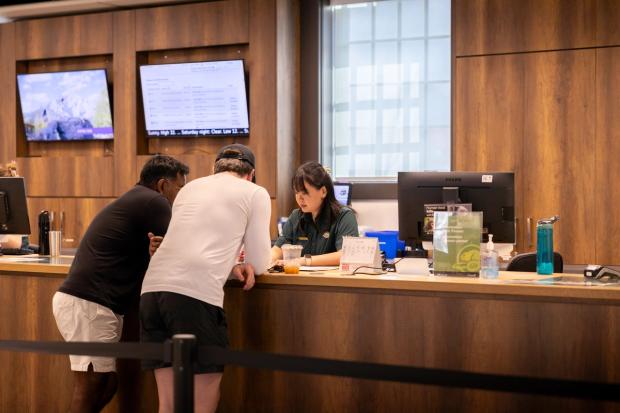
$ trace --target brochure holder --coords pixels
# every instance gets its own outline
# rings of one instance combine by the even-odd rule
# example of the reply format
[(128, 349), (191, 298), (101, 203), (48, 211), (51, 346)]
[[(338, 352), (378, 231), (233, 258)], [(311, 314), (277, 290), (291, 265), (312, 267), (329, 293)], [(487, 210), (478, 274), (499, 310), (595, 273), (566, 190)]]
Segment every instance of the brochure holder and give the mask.
[(478, 276), (480, 269), (480, 243), (482, 227), (482, 212), (443, 212), (435, 211), (434, 216), (433, 249), (433, 269), (435, 275)]

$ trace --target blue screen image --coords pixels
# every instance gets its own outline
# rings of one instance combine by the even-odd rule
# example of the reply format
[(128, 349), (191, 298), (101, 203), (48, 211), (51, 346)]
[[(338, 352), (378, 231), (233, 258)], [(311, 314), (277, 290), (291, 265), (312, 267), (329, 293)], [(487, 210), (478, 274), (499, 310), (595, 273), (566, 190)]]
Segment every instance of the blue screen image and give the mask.
[(27, 141), (113, 140), (112, 117), (105, 70), (101, 69), (76, 71), (28, 74), (17, 74), (17, 81), (26, 137)]

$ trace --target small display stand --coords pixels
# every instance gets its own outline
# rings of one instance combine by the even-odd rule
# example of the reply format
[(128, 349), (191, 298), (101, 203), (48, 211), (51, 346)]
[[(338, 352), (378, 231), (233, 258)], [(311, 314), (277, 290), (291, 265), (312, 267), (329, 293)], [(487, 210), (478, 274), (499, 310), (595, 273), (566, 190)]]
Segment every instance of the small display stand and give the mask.
[(351, 237), (345, 236), (343, 239), (342, 254), (340, 262), (340, 271), (344, 274), (358, 274), (360, 273), (379, 274), (383, 272), (379, 246), (377, 238), (369, 237)]
[(443, 212), (436, 211), (434, 215), (433, 256), (434, 275), (471, 276), (478, 277), (480, 269), (480, 244), (482, 225), (482, 212)]

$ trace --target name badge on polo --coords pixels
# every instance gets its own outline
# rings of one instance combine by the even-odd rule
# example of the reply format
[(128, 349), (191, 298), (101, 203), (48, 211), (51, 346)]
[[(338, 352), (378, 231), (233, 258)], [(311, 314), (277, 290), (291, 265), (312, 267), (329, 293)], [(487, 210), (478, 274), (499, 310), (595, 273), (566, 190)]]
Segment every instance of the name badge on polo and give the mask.
[(330, 235), (330, 233), (328, 232), (324, 232), (322, 235), (323, 238), (328, 239), (329, 239)]
[(300, 241), (307, 241), (308, 239), (308, 237), (303, 236), (299, 236), (298, 239)]

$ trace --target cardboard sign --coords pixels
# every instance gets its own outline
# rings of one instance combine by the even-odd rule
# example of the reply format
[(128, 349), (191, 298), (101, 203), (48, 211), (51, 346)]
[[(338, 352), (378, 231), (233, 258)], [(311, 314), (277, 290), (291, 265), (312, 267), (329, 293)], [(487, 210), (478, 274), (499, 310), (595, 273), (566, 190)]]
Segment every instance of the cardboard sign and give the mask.
[(380, 251), (377, 238), (355, 237), (344, 236), (343, 239), (342, 254), (340, 262), (340, 272), (347, 274), (351, 274), (357, 270), (357, 273), (364, 273), (379, 274), (383, 272), (382, 269)]

